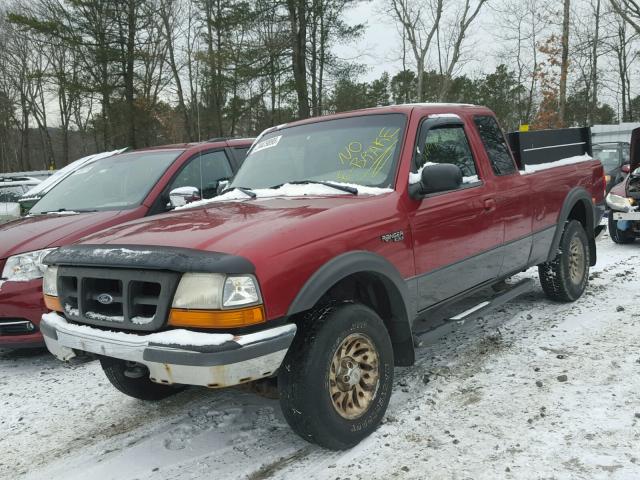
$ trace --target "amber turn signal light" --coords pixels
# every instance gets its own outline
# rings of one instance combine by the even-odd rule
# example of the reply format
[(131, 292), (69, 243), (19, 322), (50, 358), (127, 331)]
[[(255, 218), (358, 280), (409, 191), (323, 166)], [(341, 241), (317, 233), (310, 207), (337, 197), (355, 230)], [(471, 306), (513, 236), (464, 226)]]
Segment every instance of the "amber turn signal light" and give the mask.
[(63, 312), (63, 310), (62, 306), (58, 297), (47, 295), (45, 293), (44, 297), (44, 301), (47, 308), (48, 309), (52, 311)]
[(266, 318), (264, 307), (260, 304), (259, 306), (230, 310), (199, 310), (179, 309), (175, 308), (171, 309), (168, 323), (173, 326), (180, 327), (205, 328), (230, 328), (247, 326), (265, 322)]

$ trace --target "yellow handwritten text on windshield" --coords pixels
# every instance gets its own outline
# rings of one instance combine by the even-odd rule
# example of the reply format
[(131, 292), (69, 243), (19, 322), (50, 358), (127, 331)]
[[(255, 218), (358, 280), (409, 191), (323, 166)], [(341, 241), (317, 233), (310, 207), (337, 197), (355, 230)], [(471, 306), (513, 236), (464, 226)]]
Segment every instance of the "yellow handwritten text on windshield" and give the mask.
[(365, 148), (361, 142), (357, 141), (351, 142), (338, 152), (338, 159), (341, 165), (348, 169), (338, 172), (338, 181), (350, 181), (354, 172), (359, 175), (374, 176), (381, 172), (384, 167), (393, 154), (398, 140), (400, 129), (381, 128), (377, 135)]

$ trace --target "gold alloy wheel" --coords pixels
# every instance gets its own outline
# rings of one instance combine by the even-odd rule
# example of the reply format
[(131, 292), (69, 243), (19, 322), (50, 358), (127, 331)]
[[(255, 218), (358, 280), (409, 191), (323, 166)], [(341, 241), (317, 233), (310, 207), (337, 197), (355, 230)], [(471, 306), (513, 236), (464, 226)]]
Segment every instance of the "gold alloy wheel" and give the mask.
[(569, 247), (569, 271), (572, 282), (577, 285), (581, 283), (583, 279), (585, 268), (585, 251), (584, 246), (578, 237), (574, 236), (571, 241)]
[(334, 408), (341, 417), (350, 420), (357, 419), (367, 411), (375, 398), (379, 383), (379, 359), (377, 351), (373, 343), (369, 337), (360, 333), (348, 335), (334, 353), (329, 374), (329, 392)]

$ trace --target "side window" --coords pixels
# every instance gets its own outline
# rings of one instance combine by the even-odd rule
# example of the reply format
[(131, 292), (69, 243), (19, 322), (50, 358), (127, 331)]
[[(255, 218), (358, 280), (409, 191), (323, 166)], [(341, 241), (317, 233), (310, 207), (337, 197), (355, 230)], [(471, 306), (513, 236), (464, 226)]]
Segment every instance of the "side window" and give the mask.
[(170, 191), (176, 188), (183, 187), (194, 187), (199, 190), (201, 198), (206, 199), (214, 197), (216, 193), (218, 180), (230, 178), (233, 173), (226, 155), (223, 151), (216, 151), (202, 154), (192, 158), (173, 181), (169, 189)]
[(516, 167), (505, 139), (503, 133), (495, 119), (490, 116), (475, 116), (474, 120), (484, 146), (492, 166), (493, 170), (496, 175), (507, 175), (516, 172)]
[(249, 149), (249, 147), (243, 147), (239, 148), (233, 148), (233, 151), (235, 156), (238, 161), (238, 164), (241, 165), (244, 161), (247, 155), (247, 153)]
[(463, 126), (459, 125), (445, 126), (432, 128), (420, 136), (425, 138), (419, 142), (416, 159), (416, 170), (428, 163), (450, 163), (458, 166), (461, 170), (466, 184), (478, 181), (476, 166)]

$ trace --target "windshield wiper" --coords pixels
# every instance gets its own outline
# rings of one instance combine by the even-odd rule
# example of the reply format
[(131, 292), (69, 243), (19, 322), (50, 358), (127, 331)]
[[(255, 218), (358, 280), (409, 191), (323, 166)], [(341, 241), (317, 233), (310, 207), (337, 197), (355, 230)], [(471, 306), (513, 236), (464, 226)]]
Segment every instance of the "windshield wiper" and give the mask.
[(63, 213), (61, 212), (78, 213), (96, 212), (99, 210), (93, 209), (71, 209), (71, 210), (64, 208), (58, 208), (60, 209), (46, 211), (38, 212), (37, 215), (43, 215), (53, 213)]
[(250, 188), (242, 187), (229, 187), (227, 188), (221, 192), (221, 195), (230, 191), (235, 190), (233, 189), (238, 190), (243, 193), (249, 197), (253, 199), (257, 196), (255, 192), (253, 192)]
[(270, 187), (268, 187), (272, 189), (276, 189), (281, 187), (286, 184), (298, 185), (307, 184), (317, 184), (326, 186), (355, 195), (358, 195), (358, 191), (357, 188), (345, 185), (331, 183), (326, 181), (306, 180), (299, 180), (297, 181), (291, 181), (281, 184)]

